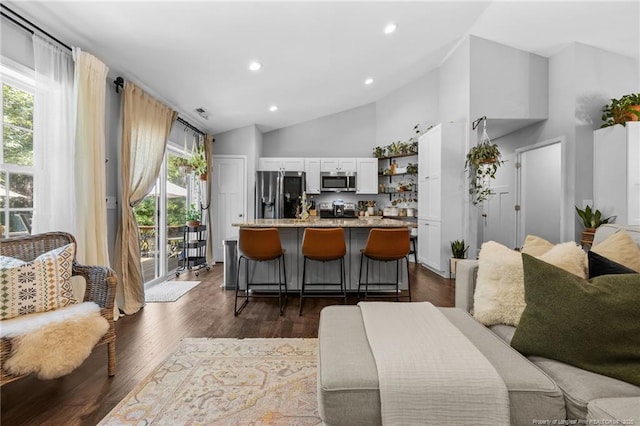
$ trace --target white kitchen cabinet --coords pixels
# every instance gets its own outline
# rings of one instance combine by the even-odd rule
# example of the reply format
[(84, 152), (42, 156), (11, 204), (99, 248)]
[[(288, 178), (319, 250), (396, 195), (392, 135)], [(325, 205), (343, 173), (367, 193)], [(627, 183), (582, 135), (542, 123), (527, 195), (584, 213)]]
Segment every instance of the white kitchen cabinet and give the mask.
[(602, 212), (604, 217), (616, 216), (615, 224), (640, 225), (640, 122), (627, 122), (626, 126), (616, 125), (600, 129), (594, 131), (593, 196), (594, 207)]
[(259, 159), (259, 171), (305, 171), (305, 158), (289, 158), (267, 157), (263, 157)]
[(418, 261), (442, 276), (448, 276), (447, 265), (451, 255), (449, 244), (452, 240), (464, 238), (464, 222), (463, 217), (465, 198), (464, 150), (468, 136), (466, 124), (448, 123), (435, 126), (420, 137), (418, 144), (418, 157), (420, 166), (418, 172), (418, 245)]
[(320, 159), (316, 158), (305, 158), (305, 165), (304, 169), (306, 173), (306, 190), (307, 194), (320, 194), (320, 188), (321, 184), (320, 179)]
[(357, 172), (357, 162), (356, 158), (321, 158), (321, 172)]
[(378, 194), (378, 158), (357, 158), (356, 192), (358, 194)]

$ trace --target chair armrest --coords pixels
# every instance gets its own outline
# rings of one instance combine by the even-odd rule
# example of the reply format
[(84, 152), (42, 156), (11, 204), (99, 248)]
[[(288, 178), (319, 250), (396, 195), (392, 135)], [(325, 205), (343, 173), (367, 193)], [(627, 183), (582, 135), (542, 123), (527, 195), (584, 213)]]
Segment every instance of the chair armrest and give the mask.
[(117, 278), (114, 271), (108, 267), (81, 265), (74, 261), (72, 276), (81, 276), (85, 278), (86, 286), (84, 301), (90, 301), (94, 302), (103, 309), (113, 311), (116, 292)]
[(455, 292), (455, 307), (462, 309), (468, 312), (472, 312), (474, 298), (474, 294), (476, 282), (476, 278), (478, 269), (478, 260), (461, 260), (457, 262), (456, 269)]

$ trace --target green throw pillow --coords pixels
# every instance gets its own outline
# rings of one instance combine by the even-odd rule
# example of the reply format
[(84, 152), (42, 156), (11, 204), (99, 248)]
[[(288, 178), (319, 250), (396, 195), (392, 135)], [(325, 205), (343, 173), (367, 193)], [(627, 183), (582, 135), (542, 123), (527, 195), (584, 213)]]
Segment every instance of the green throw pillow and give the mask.
[(529, 255), (523, 254), (525, 297), (526, 306), (510, 345), (525, 355), (535, 355), (557, 360), (590, 371), (622, 380), (640, 386), (640, 274), (603, 275), (589, 280), (583, 279)]

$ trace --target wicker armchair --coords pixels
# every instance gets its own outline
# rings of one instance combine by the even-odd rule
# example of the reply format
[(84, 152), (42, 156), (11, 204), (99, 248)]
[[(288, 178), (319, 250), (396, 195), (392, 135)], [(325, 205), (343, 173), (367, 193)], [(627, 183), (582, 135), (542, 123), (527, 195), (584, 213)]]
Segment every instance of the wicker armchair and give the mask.
[[(107, 332), (95, 346), (108, 344), (108, 375), (112, 377), (115, 373), (115, 332), (113, 316), (113, 312), (117, 280), (115, 273), (109, 267), (79, 265), (74, 259), (72, 276), (84, 276), (86, 283), (84, 301), (93, 301), (101, 308), (101, 315), (109, 322), (109, 328)], [(29, 236), (5, 239), (0, 239), (0, 255), (16, 258), (28, 262), (47, 252), (71, 243), (76, 244), (75, 238), (71, 234), (60, 232), (52, 232)], [(4, 361), (11, 354), (11, 340), (2, 338), (0, 342), (0, 386), (23, 377), (12, 375), (4, 370)]]

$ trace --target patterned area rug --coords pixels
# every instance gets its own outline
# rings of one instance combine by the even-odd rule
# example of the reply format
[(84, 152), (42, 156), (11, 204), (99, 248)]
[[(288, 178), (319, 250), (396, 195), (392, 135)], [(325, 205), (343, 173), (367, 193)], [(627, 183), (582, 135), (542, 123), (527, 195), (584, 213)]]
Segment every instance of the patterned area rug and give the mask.
[(98, 425), (321, 425), (317, 408), (316, 385), (317, 339), (183, 339), (180, 347), (154, 372), (146, 378), (115, 407)]
[(151, 286), (145, 289), (145, 302), (172, 302), (177, 300), (200, 283), (202, 281), (166, 281)]

